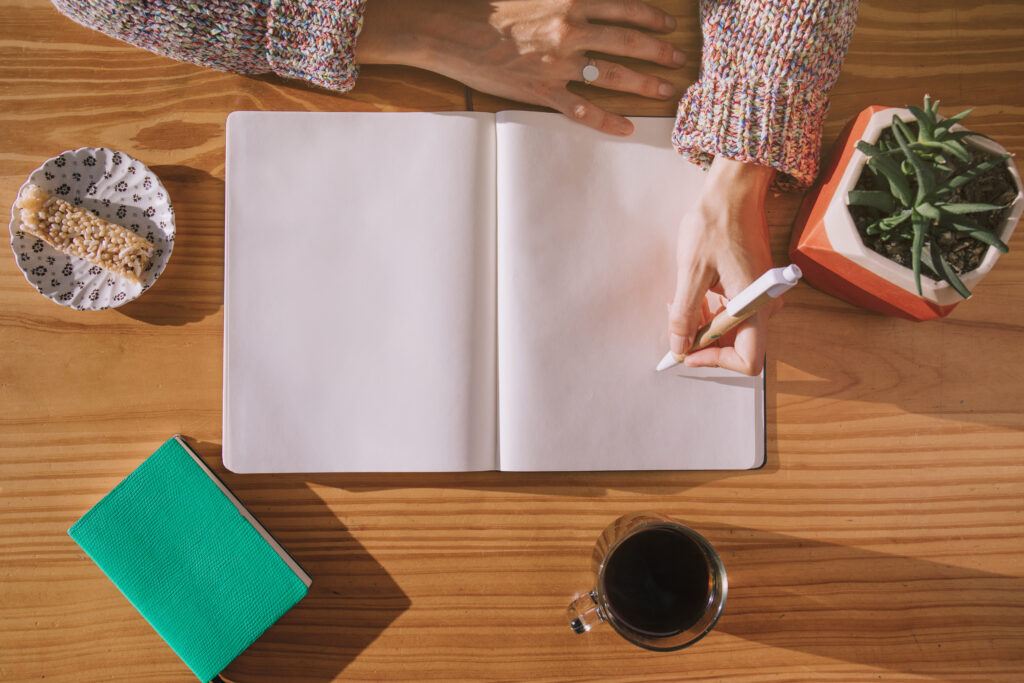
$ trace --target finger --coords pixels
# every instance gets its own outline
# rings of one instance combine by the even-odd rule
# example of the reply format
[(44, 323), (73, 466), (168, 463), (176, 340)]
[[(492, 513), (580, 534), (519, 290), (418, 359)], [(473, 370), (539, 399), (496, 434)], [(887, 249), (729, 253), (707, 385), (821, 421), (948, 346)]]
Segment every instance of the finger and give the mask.
[(633, 124), (626, 118), (607, 112), (593, 103), (566, 90), (554, 97), (551, 106), (569, 118), (582, 124), (613, 135), (624, 136), (630, 135), (633, 131)]
[(671, 351), (678, 356), (686, 353), (692, 344), (695, 334), (703, 319), (707, 303), (705, 295), (713, 277), (711, 272), (705, 270), (695, 277), (688, 269), (680, 268), (677, 272), (677, 282), (675, 294), (669, 313), (669, 338)]
[(706, 307), (712, 315), (716, 315), (724, 309), (728, 303), (728, 299), (721, 294), (714, 291), (714, 287), (712, 287), (706, 295), (705, 299), (706, 303)]
[(685, 53), (667, 42), (633, 29), (614, 26), (589, 25), (579, 33), (579, 42), (582, 49), (627, 57), (643, 60), (675, 68), (685, 63), (686, 59)]
[[(703, 326), (712, 320), (717, 313), (717, 311), (713, 311), (711, 306), (710, 306), (707, 298), (705, 298), (702, 307), (700, 319), (700, 325)], [(672, 309), (672, 303), (668, 302), (666, 305), (666, 310), (669, 315), (671, 315)]]
[(584, 7), (584, 14), (587, 18), (633, 25), (660, 32), (669, 32), (675, 29), (677, 22), (673, 16), (640, 0), (594, 0)]
[(598, 77), (588, 83), (606, 89), (633, 93), (652, 98), (665, 99), (672, 97), (676, 94), (675, 88), (671, 83), (655, 77), (637, 72), (617, 63), (604, 60), (589, 60), (581, 65), (580, 70), (581, 75), (584, 66), (592, 62), (598, 69)]
[(688, 367), (714, 367), (726, 369), (749, 376), (757, 375), (761, 371), (763, 364), (763, 356), (757, 360), (745, 358), (737, 352), (734, 347), (719, 347), (711, 346), (686, 356), (683, 363)]
[(709, 346), (686, 356), (684, 363), (690, 367), (720, 367), (747, 375), (757, 375), (763, 367), (766, 342), (766, 333), (764, 316), (759, 313), (736, 328), (732, 346)]

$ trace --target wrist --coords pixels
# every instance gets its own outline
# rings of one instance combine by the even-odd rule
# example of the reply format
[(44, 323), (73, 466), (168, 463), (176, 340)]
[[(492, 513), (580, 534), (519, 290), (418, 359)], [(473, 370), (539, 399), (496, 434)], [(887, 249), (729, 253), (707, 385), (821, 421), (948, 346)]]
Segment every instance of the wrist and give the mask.
[(763, 198), (767, 193), (776, 172), (774, 168), (747, 162), (738, 161), (721, 156), (716, 156), (710, 165), (708, 183), (711, 187), (731, 194), (741, 193), (749, 198), (750, 194), (755, 194)]
[(428, 68), (427, 57), (429, 51), (426, 46), (428, 32), (424, 30), (425, 23), (435, 15), (426, 6), (434, 4), (421, 0), (375, 0), (366, 3), (363, 18), (363, 27), (356, 45), (356, 57), (359, 64), (398, 64)]
[(752, 211), (763, 215), (765, 200), (775, 174), (774, 168), (734, 160), (719, 156), (712, 161), (705, 186), (701, 194), (700, 205), (702, 211), (732, 216), (747, 215)]
[(706, 230), (719, 235), (729, 244), (767, 239), (766, 197), (775, 174), (774, 168), (729, 159), (719, 156), (714, 159), (710, 167), (707, 181), (701, 193), (696, 212), (701, 218)]

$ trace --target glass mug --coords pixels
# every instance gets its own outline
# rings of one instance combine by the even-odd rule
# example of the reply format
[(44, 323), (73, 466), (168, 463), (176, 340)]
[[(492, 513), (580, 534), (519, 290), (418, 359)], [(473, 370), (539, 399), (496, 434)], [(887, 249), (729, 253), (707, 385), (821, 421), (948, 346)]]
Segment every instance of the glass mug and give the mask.
[(596, 577), (596, 587), (573, 600), (568, 610), (569, 626), (581, 635), (600, 622), (607, 622), (621, 635), (634, 644), (650, 650), (667, 651), (682, 649), (697, 642), (714, 627), (724, 608), (727, 592), (727, 576), (720, 557), (707, 540), (693, 530), (666, 516), (647, 513), (622, 516), (603, 532), (594, 549), (592, 561)]

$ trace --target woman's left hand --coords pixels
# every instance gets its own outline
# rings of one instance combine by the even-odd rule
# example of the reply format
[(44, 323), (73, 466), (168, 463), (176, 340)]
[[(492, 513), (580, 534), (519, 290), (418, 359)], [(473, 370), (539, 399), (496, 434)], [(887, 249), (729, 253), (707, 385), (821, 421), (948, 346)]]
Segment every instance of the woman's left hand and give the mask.
[[(635, 70), (612, 59), (589, 59), (588, 52), (598, 52), (675, 68), (683, 64), (686, 56), (678, 48), (640, 29), (664, 33), (674, 30), (677, 21), (665, 12), (639, 0), (370, 0), (366, 6), (363, 28), (356, 45), (358, 62), (412, 65), (446, 75), (480, 91), (528, 103), (550, 107), (583, 124), (616, 135), (629, 135), (634, 128), (626, 118), (610, 113), (566, 88), (570, 81), (583, 81), (583, 69), (592, 62), (599, 74), (592, 82), (594, 86), (666, 100), (676, 95), (675, 87), (668, 81)], [(604, 22), (624, 23), (627, 27), (610, 25)]]

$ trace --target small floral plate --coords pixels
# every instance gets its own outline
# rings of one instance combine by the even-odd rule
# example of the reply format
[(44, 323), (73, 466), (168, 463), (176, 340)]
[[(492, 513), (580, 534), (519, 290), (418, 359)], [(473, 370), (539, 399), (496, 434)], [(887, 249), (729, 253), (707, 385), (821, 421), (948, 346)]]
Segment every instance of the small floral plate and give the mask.
[(27, 279), (41, 294), (62, 305), (79, 310), (101, 310), (120, 306), (136, 298), (153, 284), (164, 269), (172, 251), (175, 234), (174, 214), (168, 193), (159, 179), (147, 166), (124, 153), (106, 148), (82, 148), (52, 157), (31, 174), (25, 184), (34, 184), (51, 194), (90, 211), (103, 220), (126, 227), (153, 243), (155, 248), (153, 259), (137, 283), (96, 266), (83, 259), (60, 252), (42, 240), (21, 230), (20, 210), (12, 204), (11, 243), (17, 262)]

